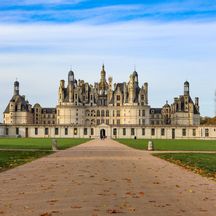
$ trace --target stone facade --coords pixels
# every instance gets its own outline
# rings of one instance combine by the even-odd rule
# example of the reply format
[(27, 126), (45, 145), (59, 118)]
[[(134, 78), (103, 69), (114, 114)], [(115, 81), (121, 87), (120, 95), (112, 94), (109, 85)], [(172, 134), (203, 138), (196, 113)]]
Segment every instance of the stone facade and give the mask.
[(101, 133), (105, 134), (109, 138), (130, 138), (134, 139), (135, 137), (138, 139), (199, 139), (216, 140), (216, 126), (202, 125), (204, 126), (176, 126), (174, 127), (166, 125), (162, 126), (146, 126), (142, 127), (138, 126), (111, 126), (104, 124), (100, 124), (102, 125), (89, 127), (87, 126), (51, 125), (0, 125), (0, 136), (3, 137), (17, 137), (15, 136), (38, 138), (99, 138)]
[[(104, 64), (100, 73), (101, 77), (99, 82), (95, 82), (94, 85), (88, 83), (83, 80), (77, 80), (73, 71), (69, 71), (67, 83), (63, 80), (60, 81), (58, 93), (58, 105), (54, 108), (44, 108), (38, 103), (32, 107), (25, 98), (25, 96), (21, 96), (19, 92), (19, 81), (14, 82), (14, 93), (4, 113), (4, 124), (8, 130), (16, 125), (20, 126), (24, 125), (29, 127), (28, 135), (33, 136), (31, 131), (33, 127), (44, 128), (40, 130), (47, 128), (66, 127), (70, 128), (74, 127), (81, 128), (81, 127), (90, 129), (93, 128), (100, 128), (101, 125), (105, 125), (110, 128), (126, 128), (124, 132), (136, 127), (138, 131), (145, 127), (158, 126), (162, 127), (166, 126), (180, 126), (188, 127), (200, 125), (199, 98), (195, 98), (195, 104), (190, 96), (190, 87), (188, 82), (184, 82), (184, 94), (174, 99), (173, 103), (169, 105), (168, 102), (161, 108), (152, 108), (148, 102), (148, 83), (144, 83), (143, 85), (139, 85), (138, 73), (135, 70), (130, 76), (128, 82), (114, 83), (112, 77), (106, 78), (106, 73)], [(87, 135), (92, 136), (91, 133)]]

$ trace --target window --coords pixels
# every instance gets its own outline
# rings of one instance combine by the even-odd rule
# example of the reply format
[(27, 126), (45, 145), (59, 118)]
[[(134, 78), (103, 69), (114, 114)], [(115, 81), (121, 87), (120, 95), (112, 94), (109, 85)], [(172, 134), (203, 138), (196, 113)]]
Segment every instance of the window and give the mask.
[(100, 112), (101, 111), (97, 110), (97, 116), (100, 116)]
[(59, 129), (57, 128), (55, 128), (55, 135), (58, 135), (59, 133)]
[(126, 134), (126, 128), (123, 128), (123, 136), (127, 135)]
[(145, 136), (145, 128), (142, 128), (142, 135)]
[(91, 128), (91, 135), (94, 135), (94, 130), (95, 129)]
[(209, 129), (205, 129), (205, 137), (209, 137)]
[(155, 128), (152, 128), (151, 131), (151, 135), (154, 136), (155, 136)]
[(19, 135), (19, 128), (16, 128), (16, 135)]
[(117, 117), (120, 117), (120, 110), (117, 110)]
[(97, 125), (100, 125), (100, 121), (101, 120), (97, 119)]
[(35, 128), (35, 135), (38, 135), (38, 128)]
[(8, 134), (9, 136), (9, 128), (6, 128), (5, 132), (7, 136)]
[(68, 135), (68, 128), (65, 128), (65, 135)]
[(115, 115), (115, 111), (113, 109), (113, 118)]
[(113, 130), (113, 135), (116, 136), (117, 134), (117, 129), (115, 127)]
[(107, 110), (106, 113), (106, 117), (109, 117), (109, 110)]
[(165, 136), (165, 129), (163, 127), (161, 130), (161, 136)]
[(116, 99), (118, 100), (116, 101), (120, 101), (121, 98), (120, 95), (117, 95)]
[(88, 135), (88, 129), (86, 128), (84, 128), (84, 135)]
[(45, 135), (48, 135), (49, 131), (48, 128), (45, 128)]
[(184, 127), (182, 130), (182, 136), (186, 136), (186, 129)]
[(142, 124), (145, 125), (145, 119), (142, 119)]
[(120, 125), (120, 119), (117, 119), (117, 125)]
[(77, 128), (74, 128), (74, 135), (77, 135)]
[(105, 113), (103, 109), (101, 112), (101, 116), (104, 117), (105, 115)]
[(196, 129), (193, 129), (193, 136), (196, 136)]
[(109, 119), (107, 119), (106, 122), (107, 125), (109, 125)]
[(133, 128), (131, 128), (131, 136), (134, 136), (135, 134), (135, 129)]
[(142, 116), (145, 116), (145, 110), (142, 110)]

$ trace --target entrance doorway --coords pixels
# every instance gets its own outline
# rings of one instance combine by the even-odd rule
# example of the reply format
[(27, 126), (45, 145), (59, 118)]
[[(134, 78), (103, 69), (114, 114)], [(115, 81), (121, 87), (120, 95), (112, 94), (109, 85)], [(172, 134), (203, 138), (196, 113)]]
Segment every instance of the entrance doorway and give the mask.
[(100, 132), (100, 138), (102, 139), (106, 138), (106, 133), (105, 129), (101, 129)]

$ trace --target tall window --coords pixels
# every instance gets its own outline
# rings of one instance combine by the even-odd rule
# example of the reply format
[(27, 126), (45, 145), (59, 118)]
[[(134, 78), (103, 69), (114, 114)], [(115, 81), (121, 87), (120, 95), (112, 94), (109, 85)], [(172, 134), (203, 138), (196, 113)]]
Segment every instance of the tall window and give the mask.
[(84, 128), (84, 135), (88, 135), (88, 129), (86, 128)]
[(155, 136), (155, 128), (152, 128), (151, 131), (151, 135), (154, 136)]
[(65, 128), (65, 135), (68, 135), (68, 128)]
[(55, 128), (55, 135), (58, 135), (59, 133), (59, 128)]
[(209, 129), (205, 129), (205, 137), (209, 137)]
[(77, 132), (77, 128), (74, 128), (74, 135), (77, 135), (78, 131)]
[(165, 136), (165, 129), (163, 127), (161, 130), (161, 136)]
[(38, 135), (38, 128), (35, 128), (35, 135)]
[(134, 136), (135, 134), (135, 129), (133, 128), (131, 128), (131, 136)]
[(45, 135), (48, 135), (49, 133), (49, 132), (48, 128), (45, 128)]
[(94, 128), (91, 128), (91, 135), (94, 135)]
[(127, 135), (126, 134), (126, 128), (123, 128), (123, 136)]
[(182, 136), (186, 136), (186, 129), (184, 127), (182, 130)]
[(117, 95), (116, 99), (118, 100), (116, 101), (120, 101), (121, 98), (120, 95)]
[(106, 117), (109, 117), (109, 110), (106, 110)]
[(120, 110), (117, 110), (117, 117), (120, 117)]
[(101, 116), (104, 117), (105, 115), (105, 113), (103, 109), (101, 112)]
[(145, 128), (142, 128), (142, 135), (145, 136)]
[(19, 135), (19, 128), (16, 128), (16, 135)]
[(100, 116), (100, 110), (97, 110), (97, 116)]
[(193, 136), (196, 136), (196, 129), (193, 129)]
[(115, 127), (113, 130), (113, 135), (116, 136), (117, 134), (117, 129)]

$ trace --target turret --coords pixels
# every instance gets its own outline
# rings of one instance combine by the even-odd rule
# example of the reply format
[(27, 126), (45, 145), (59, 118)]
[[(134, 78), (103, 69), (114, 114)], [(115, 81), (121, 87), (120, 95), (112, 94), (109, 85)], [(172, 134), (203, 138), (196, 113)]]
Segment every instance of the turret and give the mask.
[(74, 83), (74, 73), (71, 69), (68, 74), (68, 85), (70, 83)]
[(59, 94), (59, 103), (63, 102), (64, 100), (65, 94), (64, 96), (65, 82), (66, 81), (62, 80), (60, 81)]
[(188, 81), (187, 80), (184, 84), (184, 96), (189, 96), (190, 94), (190, 85)]
[(199, 97), (196, 97), (195, 100), (195, 105), (198, 111), (199, 111)]
[(106, 73), (104, 64), (103, 63), (101, 73), (101, 77), (99, 85), (99, 93), (102, 94), (106, 93), (106, 84), (107, 86), (106, 77)]
[(136, 69), (133, 73), (134, 80), (135, 86), (135, 88), (138, 88), (139, 87), (138, 76), (138, 72), (137, 74)]
[(145, 104), (148, 105), (148, 83), (146, 83), (148, 82), (144, 83), (145, 97)]
[(129, 88), (129, 103), (133, 103), (134, 102), (135, 92), (135, 85), (133, 73), (130, 77), (129, 86), (128, 84)]
[(19, 95), (19, 83), (20, 82), (16, 81), (14, 83), (14, 95)]

